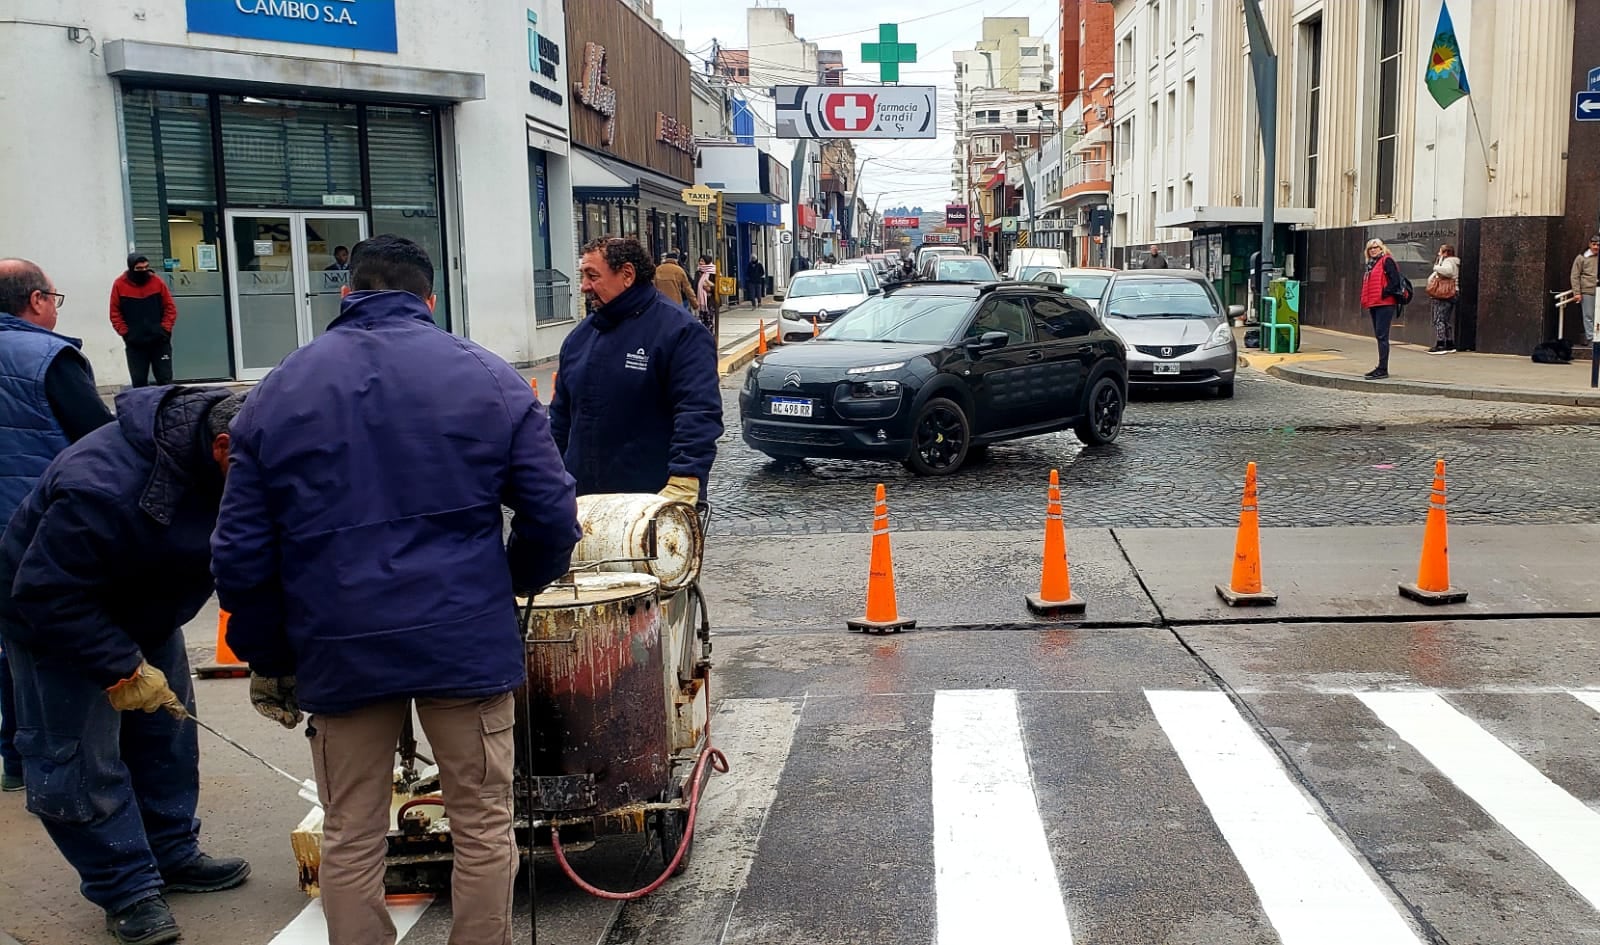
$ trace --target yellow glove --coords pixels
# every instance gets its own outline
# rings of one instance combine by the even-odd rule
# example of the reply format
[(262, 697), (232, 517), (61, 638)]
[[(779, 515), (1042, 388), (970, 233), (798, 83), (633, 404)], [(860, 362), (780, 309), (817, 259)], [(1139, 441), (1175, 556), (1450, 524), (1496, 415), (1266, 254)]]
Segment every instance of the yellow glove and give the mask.
[(118, 711), (141, 710), (149, 714), (163, 708), (175, 718), (182, 719), (189, 717), (187, 711), (169, 685), (166, 677), (160, 670), (142, 661), (134, 673), (105, 690), (111, 705)]
[(672, 476), (665, 487), (659, 492), (660, 496), (669, 500), (695, 506), (700, 496), (700, 482), (697, 477), (689, 476)]

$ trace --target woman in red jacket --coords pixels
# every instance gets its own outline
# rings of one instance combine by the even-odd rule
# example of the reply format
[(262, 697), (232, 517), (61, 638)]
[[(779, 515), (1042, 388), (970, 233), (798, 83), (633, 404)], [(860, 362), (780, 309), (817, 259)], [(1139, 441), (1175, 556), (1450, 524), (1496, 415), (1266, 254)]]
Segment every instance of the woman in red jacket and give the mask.
[(1369, 379), (1383, 379), (1388, 377), (1389, 340), (1391, 325), (1398, 312), (1403, 282), (1397, 265), (1382, 240), (1373, 238), (1366, 245), (1366, 270), (1361, 289), (1361, 303), (1371, 316), (1378, 353), (1378, 366), (1364, 376)]

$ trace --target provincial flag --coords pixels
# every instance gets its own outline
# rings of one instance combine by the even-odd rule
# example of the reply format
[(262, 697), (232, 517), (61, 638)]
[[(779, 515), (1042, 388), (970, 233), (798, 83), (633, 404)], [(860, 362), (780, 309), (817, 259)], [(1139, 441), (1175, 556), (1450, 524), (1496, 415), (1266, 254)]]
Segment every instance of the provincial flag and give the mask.
[(1442, 108), (1447, 108), (1456, 101), (1468, 95), (1470, 91), (1462, 54), (1446, 2), (1442, 7), (1425, 77), (1425, 83), (1429, 92)]

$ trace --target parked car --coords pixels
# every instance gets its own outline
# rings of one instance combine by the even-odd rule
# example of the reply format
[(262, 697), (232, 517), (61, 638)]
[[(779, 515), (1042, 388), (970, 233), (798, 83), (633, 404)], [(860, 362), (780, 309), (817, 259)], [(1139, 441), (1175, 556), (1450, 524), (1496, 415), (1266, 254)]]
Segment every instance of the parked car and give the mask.
[(1084, 300), (1097, 312), (1103, 292), (1111, 276), (1119, 270), (1096, 268), (1066, 268), (1044, 267), (1029, 276), (1023, 276), (1022, 280), (1063, 286), (1068, 293)]
[(920, 273), (927, 259), (934, 255), (968, 255), (969, 251), (965, 246), (950, 244), (923, 244), (916, 252), (914, 266), (914, 271)]
[(1117, 334), (1126, 344), (1129, 382), (1137, 386), (1210, 388), (1223, 398), (1234, 397), (1238, 356), (1237, 343), (1230, 325), (1230, 317), (1244, 313), (1241, 306), (1226, 311), (1204, 275), (1192, 269), (1116, 271), (1109, 278), (1097, 310), (1106, 327)]
[(1065, 252), (1059, 249), (1050, 248), (1020, 247), (1012, 250), (1008, 259), (1005, 273), (1006, 278), (1021, 281), (1028, 281), (1040, 270), (1050, 268), (1069, 268), (1069, 261)]
[(876, 269), (870, 261), (862, 260), (847, 260), (837, 265), (840, 267), (853, 268), (861, 271), (866, 282), (869, 294), (876, 295), (882, 291), (882, 286)]
[(923, 278), (938, 281), (970, 281), (993, 282), (1000, 278), (987, 258), (981, 256), (940, 254), (928, 258), (923, 271)]
[(825, 457), (899, 460), (918, 475), (955, 473), (972, 453), (991, 443), (1069, 429), (1088, 446), (1110, 444), (1120, 432), (1126, 395), (1127, 367), (1123, 343), (1101, 325), (1084, 302), (1050, 287), (1013, 283), (918, 283), (905, 285), (865, 302), (829, 326), (815, 343), (776, 349), (749, 367), (739, 401), (743, 440), (752, 448), (773, 457)]
[(780, 337), (785, 341), (810, 339), (813, 334), (813, 317), (820, 324), (827, 323), (871, 297), (866, 276), (860, 267), (839, 265), (820, 269), (803, 271), (791, 277), (787, 293), (781, 305), (779, 323)]

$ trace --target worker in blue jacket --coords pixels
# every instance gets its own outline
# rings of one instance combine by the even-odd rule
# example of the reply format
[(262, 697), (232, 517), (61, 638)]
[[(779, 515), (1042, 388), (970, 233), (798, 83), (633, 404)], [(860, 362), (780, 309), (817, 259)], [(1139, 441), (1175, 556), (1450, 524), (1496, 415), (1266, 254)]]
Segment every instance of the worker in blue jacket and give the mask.
[(0, 631), (11, 662), (28, 807), (81, 878), (81, 893), (107, 913), (107, 927), (122, 944), (154, 945), (177, 940), (180, 931), (161, 893), (220, 891), (243, 883), (251, 868), (243, 859), (206, 856), (198, 844), (199, 754), (189, 667), (182, 629), (213, 594), (209, 546), (229, 461), (228, 426), (240, 399), (223, 388), (144, 387), (117, 397), (117, 418), (60, 452), (14, 515), (0, 542)]
[(634, 238), (595, 240), (585, 246), (580, 265), (582, 289), (596, 307), (566, 338), (561, 349), (556, 389), (550, 407), (553, 434), (569, 471), (576, 478), (578, 494), (654, 492), (692, 505), (703, 497), (723, 427), (715, 342), (696, 318), (663, 297), (654, 287), (655, 267), (643, 246)]
[[(555, 449), (545, 412), (515, 368), (485, 349), (438, 327), (432, 319), (434, 263), (419, 245), (402, 237), (382, 235), (357, 243), (350, 255), (349, 290), (326, 333), (286, 357), (255, 390), (232, 428), (232, 466), (212, 547), (219, 602), (231, 613), (226, 642), (252, 669), (251, 700), (260, 714), (292, 729), (313, 712), (307, 734), (325, 819), (319, 885), (331, 943), (394, 942), (395, 929), (383, 902), (383, 868), (395, 748), (413, 701), (439, 768), (454, 841), (452, 941), (509, 942), (512, 892), (518, 861), (512, 829), (514, 691), (525, 683), (524, 647), (513, 592), (533, 593), (566, 572), (579, 537), (574, 486)], [(511, 552), (503, 541), (503, 506), (513, 511)]]

